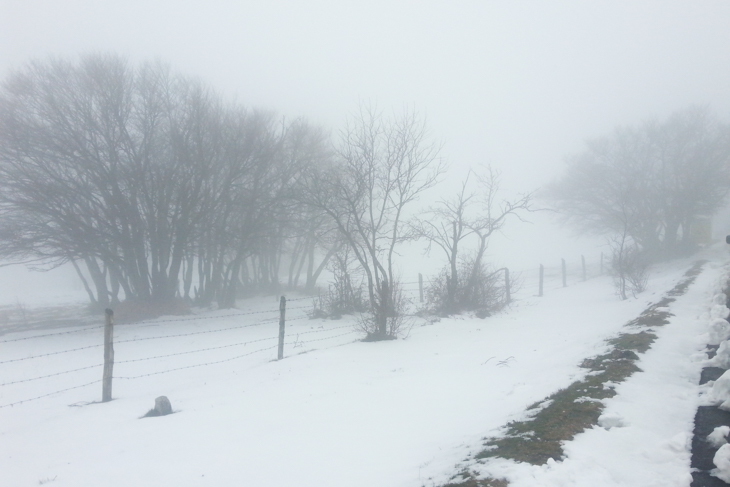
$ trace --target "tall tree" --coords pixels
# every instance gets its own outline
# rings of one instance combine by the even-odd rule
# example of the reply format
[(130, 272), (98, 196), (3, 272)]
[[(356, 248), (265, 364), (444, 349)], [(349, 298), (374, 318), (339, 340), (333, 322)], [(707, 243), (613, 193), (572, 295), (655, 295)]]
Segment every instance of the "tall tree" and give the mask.
[(338, 159), (334, 166), (322, 169), (309, 180), (309, 204), (326, 212), (332, 219), (363, 270), (366, 277), (370, 305), (375, 317), (376, 328), (372, 333), (382, 338), (388, 335), (388, 318), (392, 317), (395, 282), (393, 259), (396, 246), (402, 239), (407, 208), (421, 193), (435, 184), (445, 167), (439, 156), (439, 147), (429, 141), (425, 122), (414, 111), (407, 111), (399, 116), (386, 118), (373, 107), (360, 106), (356, 114), (350, 119), (342, 132), (337, 150)]

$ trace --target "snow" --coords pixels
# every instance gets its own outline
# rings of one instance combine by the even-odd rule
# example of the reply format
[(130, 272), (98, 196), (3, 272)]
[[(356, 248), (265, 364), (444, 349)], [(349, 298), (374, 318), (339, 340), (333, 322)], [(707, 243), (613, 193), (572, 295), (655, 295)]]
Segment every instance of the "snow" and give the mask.
[(611, 412), (609, 413), (603, 413), (598, 419), (598, 425), (606, 430), (610, 430), (611, 428), (628, 426), (626, 420), (619, 414), (615, 412)]
[[(710, 404), (715, 405), (724, 410), (730, 411), (730, 371), (727, 371), (713, 383), (710, 393), (707, 399)], [(712, 365), (716, 364), (713, 360)]]
[(727, 437), (730, 432), (730, 426), (725, 425), (714, 428), (711, 434), (707, 436), (707, 441), (717, 448), (719, 448), (723, 445), (727, 444)]
[[(678, 261), (653, 271), (647, 292), (627, 301), (617, 300), (607, 275), (572, 284), (568, 287), (548, 286), (542, 299), (523, 289), (510, 309), (484, 320), (464, 315), (433, 322), (417, 319), (407, 339), (375, 343), (360, 342), (355, 319), (309, 320), (305, 315), (312, 301), (305, 299), (289, 301), (285, 360), (276, 361), (277, 303), (273, 297), (242, 301), (234, 312), (198, 310), (194, 317), (168, 317), (150, 322), (116, 326), (113, 401), (100, 405), (100, 383), (0, 409), (0, 484), (16, 487), (44, 484), (54, 486), (203, 485), (415, 487), (445, 484), (460, 464), (496, 478), (507, 478), (512, 486), (688, 486), (690, 482), (689, 451), (694, 413), (700, 401), (698, 381), (714, 319), (721, 319), (723, 304), (715, 301), (728, 274), (727, 254), (716, 249), (704, 256), (710, 260), (687, 293), (669, 304), (670, 324), (653, 329), (659, 338), (647, 353), (640, 355), (640, 371), (616, 386), (617, 396), (604, 400), (606, 407), (598, 425), (565, 444), (566, 459), (536, 466), (495, 459), (480, 463), (465, 460), (480, 449), (482, 437), (496, 434), (508, 421), (524, 418), (527, 406), (585, 376), (581, 361), (609, 350), (605, 340), (617, 334), (649, 304), (658, 301), (681, 277), (692, 261)], [(40, 330), (0, 335), (0, 382), (6, 383), (102, 363), (102, 328), (85, 325), (82, 331), (36, 338)], [(44, 379), (0, 386), (0, 406), (101, 379), (100, 366)], [(170, 398), (174, 415), (140, 419), (162, 394)], [(42, 302), (42, 296), (28, 296), (27, 302)], [(49, 355), (72, 348), (83, 348), (75, 352)]]
[(730, 482), (730, 444), (726, 444), (721, 446), (714, 456), (713, 461), (717, 468), (712, 470), (712, 475), (717, 477), (725, 482)]
[[(710, 337), (708, 341), (708, 345), (720, 345), (730, 337), (730, 323), (726, 320), (722, 318), (714, 318), (710, 324)], [(717, 307), (714, 305), (713, 309)]]
[[(718, 367), (727, 369), (730, 368), (730, 342), (725, 340), (720, 343), (715, 356), (707, 362), (708, 366)], [(712, 337), (714, 333), (715, 329), (713, 328), (710, 332), (710, 336)], [(710, 341), (709, 344), (715, 345), (717, 344)]]
[(28, 271), (24, 265), (10, 265), (6, 262), (0, 261), (0, 313), (3, 307), (34, 306), (49, 306), (84, 303), (88, 302), (88, 297), (81, 283), (70, 264), (47, 272), (39, 271)]

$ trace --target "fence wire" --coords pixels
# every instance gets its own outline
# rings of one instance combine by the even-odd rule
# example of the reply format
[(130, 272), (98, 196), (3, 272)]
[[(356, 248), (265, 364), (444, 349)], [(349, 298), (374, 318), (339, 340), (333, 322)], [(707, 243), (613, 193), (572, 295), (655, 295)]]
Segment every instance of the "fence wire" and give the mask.
[[(189, 365), (143, 374), (128, 376), (115, 376), (114, 379), (127, 380), (133, 380), (188, 369), (224, 363), (266, 351), (276, 349), (279, 345), (274, 345), (224, 359)], [(116, 361), (115, 364), (123, 364), (153, 360), (241, 346), (267, 341), (278, 340), (278, 335), (253, 340), (223, 345), (135, 359)], [(280, 318), (273, 318), (255, 323), (202, 331), (149, 337), (115, 340), (114, 344), (158, 339), (182, 337), (213, 333), (264, 325), (278, 322)], [(353, 329), (345, 333), (314, 339), (300, 340), (298, 336), (311, 334), (326, 333), (345, 328), (352, 328), (352, 324), (330, 328), (324, 328), (297, 333), (297, 338), (293, 341), (284, 342), (289, 346), (322, 341), (329, 340), (352, 334), (358, 331)], [(44, 375), (0, 383), (0, 387), (30, 382), (102, 367), (105, 364), (95, 364), (82, 367)], [(155, 324), (168, 322), (191, 321), (204, 319), (223, 318), (252, 315), (266, 313), (278, 313), (280, 309), (223, 315), (159, 320), (152, 322), (139, 322), (135, 324)], [(86, 387), (103, 382), (99, 379), (91, 382), (65, 388), (37, 396), (1, 405), (0, 408), (11, 407), (69, 391)], [(102, 347), (103, 343), (1, 361), (0, 364), (18, 362), (79, 351)], [(104, 328), (104, 324), (91, 327), (0, 341), (0, 343), (14, 342), (76, 333)], [(307, 317), (287, 318), (286, 323), (306, 319)], [(286, 309), (290, 311), (310, 308), (310, 306), (301, 306)], [(312, 299), (308, 298), (297, 298), (297, 300)]]
[[(115, 344), (169, 338), (181, 337), (221, 332), (236, 329), (247, 328), (267, 324), (276, 323), (280, 320), (277, 318), (275, 319), (267, 320), (251, 324), (223, 328), (219, 329), (168, 335), (118, 340), (113, 341)], [(19, 358), (0, 361), (0, 364), (3, 364), (29, 360), (51, 356), (79, 351), (94, 348), (102, 347), (104, 344), (97, 344), (35, 355)], [(306, 319), (306, 317), (300, 317), (296, 318), (290, 318), (286, 320), (286, 323)]]
[[(316, 342), (331, 340), (360, 332), (350, 324), (331, 328), (324, 328), (296, 333), (296, 338), (288, 340), (284, 344), (295, 348)], [(194, 368), (226, 363), (258, 353), (276, 349), (278, 344), (223, 359), (188, 365), (138, 375), (114, 376), (114, 379), (125, 380), (132, 380)], [(127, 360), (116, 361), (115, 364), (125, 364), (160, 359), (243, 346), (266, 341), (278, 340), (278, 335), (230, 344)], [(254, 323), (194, 332), (118, 340), (114, 340), (117, 344), (168, 338), (183, 337), (221, 332), (276, 323), (279, 318), (273, 318)], [(180, 317), (161, 320), (126, 323), (121, 326), (136, 325), (155, 325), (163, 323), (180, 322), (240, 317), (268, 313), (278, 313), (279, 309), (266, 310), (208, 316)], [(1, 387), (44, 379), (101, 367), (104, 364), (96, 364), (69, 370), (18, 380), (1, 383)], [(102, 347), (102, 343), (19, 358), (0, 361), (0, 365)], [(101, 379), (83, 384), (69, 387), (48, 393), (2, 405), (0, 408), (10, 407), (69, 391), (86, 387), (102, 382)], [(8, 343), (83, 332), (104, 328), (102, 324), (78, 329), (19, 338), (2, 340), (0, 343)], [(351, 328), (348, 332), (311, 339), (303, 340), (299, 337), (313, 334), (328, 333), (346, 328)], [(286, 300), (289, 302), (316, 299), (316, 297), (303, 297)], [(285, 310), (290, 311), (312, 308), (308, 305), (288, 308)], [(307, 317), (287, 318), (286, 323), (305, 319)], [(408, 287), (419, 283), (405, 283)], [(418, 291), (416, 287), (407, 291)]]
[(274, 339), (278, 339), (278, 335), (274, 337), (270, 337), (231, 344), (219, 346), (174, 353), (154, 356), (136, 359), (132, 359), (120, 361), (114, 361), (115, 365), (129, 363), (138, 362), (170, 357), (202, 352), (247, 345), (253, 343)]
[(39, 338), (43, 338), (51, 336), (70, 334), (86, 331), (99, 329), (104, 327), (104, 325), (96, 325), (94, 326), (61, 332), (57, 332), (31, 336), (29, 337), (18, 338), (12, 339), (0, 340), (0, 343), (7, 343), (21, 341), (29, 340)]
[(133, 376), (113, 376), (114, 379), (132, 380), (176, 371), (224, 363), (251, 355), (260, 352), (277, 348), (278, 344), (274, 346), (260, 349), (236, 356), (225, 359), (198, 364), (179, 367), (171, 369)]
[(84, 384), (70, 387), (45, 394), (31, 398), (26, 399), (2, 405), (0, 405), (0, 409), (13, 406), (40, 399), (72, 390), (81, 388), (96, 384), (103, 381), (100, 379)]
[(24, 361), (38, 358), (45, 357), (62, 354), (84, 350), (94, 348), (104, 347), (103, 343), (100, 344), (92, 345), (59, 351), (42, 354), (35, 355), (21, 358), (0, 361), (0, 364), (4, 364), (8, 363)]
[(42, 376), (35, 377), (14, 381), (2, 383), (1, 382), (0, 387), (15, 384), (29, 382), (42, 379), (63, 375), (71, 373), (103, 366), (105, 364), (96, 364), (94, 365), (87, 366), (65, 371), (50, 374)]

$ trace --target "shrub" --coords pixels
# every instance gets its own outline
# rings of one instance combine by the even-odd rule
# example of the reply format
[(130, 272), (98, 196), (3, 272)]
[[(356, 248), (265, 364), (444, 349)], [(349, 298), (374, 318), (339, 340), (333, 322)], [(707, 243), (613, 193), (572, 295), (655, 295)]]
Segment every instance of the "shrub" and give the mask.
[(646, 289), (648, 281), (649, 261), (648, 256), (634, 243), (629, 243), (624, 239), (612, 241), (611, 244), (612, 256), (610, 269), (616, 291), (622, 300), (627, 299), (627, 292), (629, 292), (635, 297)]
[[(394, 339), (408, 335), (414, 323), (412, 318), (408, 313), (412, 301), (404, 294), (400, 281), (396, 280), (390, 286), (384, 282), (379, 285), (376, 291), (376, 302), (373, 310), (369, 313), (361, 315), (358, 321), (359, 328), (366, 333), (365, 341), (373, 341)], [(380, 326), (385, 321), (385, 333), (383, 333)]]
[(310, 314), (310, 318), (319, 318), (326, 317), (338, 319), (344, 314), (351, 314), (357, 312), (362, 312), (367, 310), (362, 283), (354, 287), (351, 281), (360, 277), (351, 268), (352, 262), (347, 248), (335, 255), (329, 266), (333, 274), (333, 283), (328, 287), (328, 291), (314, 300), (313, 310)]
[(443, 269), (431, 283), (427, 290), (427, 299), (429, 308), (435, 313), (442, 315), (446, 315), (468, 311), (475, 311), (481, 316), (488, 316), (491, 312), (499, 309), (504, 306), (504, 281), (500, 272), (495, 272), (492, 267), (482, 263), (476, 264), (473, 259), (467, 259), (459, 263), (457, 271), (457, 281), (455, 286), (450, 290), (451, 271), (448, 267)]

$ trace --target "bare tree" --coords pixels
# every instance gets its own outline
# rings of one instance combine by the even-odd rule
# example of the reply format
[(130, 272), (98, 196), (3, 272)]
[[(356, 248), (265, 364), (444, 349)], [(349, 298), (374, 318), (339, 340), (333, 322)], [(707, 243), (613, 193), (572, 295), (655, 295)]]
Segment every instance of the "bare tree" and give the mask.
[[(416, 218), (411, 225), (413, 236), (427, 240), (430, 246), (434, 244), (443, 250), (448, 260), (447, 294), (442, 311), (451, 313), (469, 305), (465, 303), (457, 303), (457, 294), (472, 296), (480, 277), (484, 274), (482, 266), (489, 239), (494, 233), (502, 229), (510, 216), (522, 220), (522, 213), (533, 211), (532, 193), (519, 195), (513, 198), (498, 201), (500, 186), (500, 173), (487, 165), (480, 174), (470, 171), (462, 183), (459, 192), (451, 198), (442, 199), (427, 212), (428, 218)], [(462, 256), (463, 244), (468, 238), (477, 241), (468, 266), (459, 265)]]
[(396, 323), (392, 305), (395, 279), (393, 264), (394, 250), (403, 237), (405, 210), (421, 193), (435, 184), (445, 167), (439, 157), (439, 147), (429, 141), (425, 123), (414, 111), (406, 111), (402, 115), (387, 119), (373, 108), (361, 106), (343, 130), (337, 152), (338, 162), (330, 167), (320, 169), (309, 181), (308, 190), (311, 205), (323, 210), (333, 221), (365, 273), (370, 306), (375, 318), (371, 335), (382, 339), (389, 336), (389, 322)]

